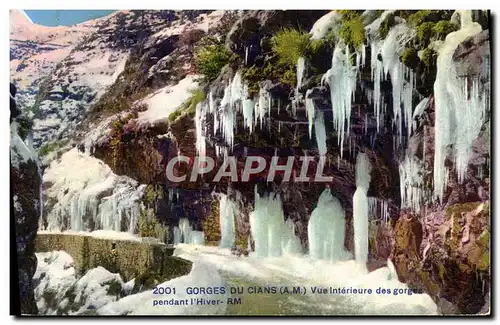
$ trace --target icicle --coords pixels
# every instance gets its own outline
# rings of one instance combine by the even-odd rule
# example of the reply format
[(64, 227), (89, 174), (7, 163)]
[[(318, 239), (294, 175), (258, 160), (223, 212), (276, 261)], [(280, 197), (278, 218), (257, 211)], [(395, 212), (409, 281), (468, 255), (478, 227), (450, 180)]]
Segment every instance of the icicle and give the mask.
[(322, 83), (325, 82), (329, 84), (331, 98), (334, 128), (337, 132), (338, 143), (340, 147), (341, 156), (343, 151), (344, 134), (349, 134), (352, 99), (356, 89), (356, 80), (359, 66), (351, 66), (350, 59), (349, 47), (340, 42), (335, 48), (332, 58), (332, 66), (322, 78)]
[[(381, 48), (382, 62), (385, 78), (390, 75), (392, 87), (393, 111), (394, 118), (393, 123), (396, 125), (397, 133), (396, 143), (398, 147), (402, 142), (403, 124), (403, 119), (407, 128), (411, 128), (411, 119), (413, 83), (414, 76), (412, 72), (400, 62), (399, 57), (404, 49), (405, 45), (415, 36), (415, 31), (404, 24), (398, 24), (391, 29)], [(405, 78), (409, 73), (410, 79), (409, 84), (406, 83)], [(410, 123), (407, 122), (409, 119)]]
[(283, 235), (282, 242), (282, 250), (284, 255), (293, 255), (302, 254), (303, 252), (300, 240), (295, 234), (295, 225), (291, 219), (287, 219), (285, 222)]
[(204, 104), (199, 102), (196, 106), (195, 116), (196, 138), (196, 148), (198, 156), (203, 157), (205, 157), (206, 151), (206, 140), (204, 127), (205, 125), (204, 121), (205, 111)]
[(385, 200), (373, 197), (368, 197), (368, 213), (369, 219), (376, 220), (380, 220), (384, 222), (385, 223), (388, 221), (389, 217), (388, 202)]
[(260, 126), (262, 129), (263, 124), (263, 120), (265, 115), (268, 108), (267, 104), (269, 103), (270, 95), (265, 89), (261, 88), (260, 87), (258, 100), (257, 102), (254, 106), (254, 122), (255, 124), (258, 118), (260, 122)]
[(308, 96), (312, 93), (312, 89), (308, 89), (306, 92), (305, 105), (306, 110), (306, 114), (308, 118), (309, 138), (313, 137), (312, 136), (313, 123), (315, 116), (315, 109), (314, 100)]
[(299, 57), (298, 61), (297, 62), (296, 68), (297, 74), (296, 72), (297, 78), (297, 86), (296, 88), (297, 94), (300, 89), (302, 85), (303, 75), (304, 77), (305, 65), (305, 60), (303, 57)]
[(245, 126), (249, 129), (250, 133), (254, 132), (253, 131), (254, 125), (253, 114), (255, 107), (254, 109), (254, 104), (253, 100), (249, 99), (245, 99), (243, 103), (243, 114)]
[(430, 97), (427, 97), (420, 101), (420, 102), (415, 108), (413, 115), (413, 120), (415, 120), (418, 116), (419, 118), (428, 107)]
[(480, 81), (474, 78), (469, 86), (467, 79), (458, 75), (457, 65), (453, 60), (453, 55), (457, 47), (467, 38), (480, 32), (482, 27), (477, 23), (472, 22), (470, 11), (459, 11), (461, 19), (461, 30), (448, 34), (444, 43), (438, 51), (436, 80), (434, 84), (435, 106), (435, 139), (434, 162), (434, 195), (441, 200), (446, 186), (449, 172), (444, 164), (450, 145), (454, 146), (455, 151), (452, 160), (454, 160), (459, 182), (463, 181), (466, 173), (471, 152), (472, 143), (476, 139), (485, 120), (486, 108), (489, 101), (489, 95), (484, 89), (480, 92), (479, 85)]
[(408, 208), (415, 212), (421, 212), (421, 209), (429, 196), (428, 190), (424, 187), (424, 175), (425, 171), (422, 162), (416, 157), (407, 155), (404, 161), (399, 165), (400, 179), (401, 203), (401, 208)]
[(373, 95), (374, 109), (374, 113), (376, 117), (377, 129), (377, 133), (380, 132), (381, 110), (382, 99), (380, 86), (383, 75), (383, 66), (382, 61), (378, 60), (378, 56), (380, 49), (380, 44), (373, 42), (371, 45), (371, 62), (372, 80), (374, 83), (374, 91)]
[(174, 239), (174, 243), (172, 244), (176, 245), (180, 243), (181, 243), (181, 231), (178, 227), (174, 227), (173, 231)]
[(285, 226), (281, 200), (279, 196), (275, 194), (261, 197), (257, 191), (257, 186), (255, 186), (255, 202), (254, 211), (250, 213), (250, 222), (252, 238), (254, 239), (256, 256), (261, 257), (267, 257), (280, 256), (284, 253), (291, 253), (283, 248), (290, 249), (297, 248), (296, 243), (300, 242), (291, 231), (287, 231), (287, 226)]
[(314, 126), (315, 124), (315, 132), (316, 140), (320, 155), (324, 156), (327, 152), (326, 139), (326, 135), (325, 124), (323, 116), (323, 112), (319, 111), (315, 119)]
[(189, 221), (185, 218), (181, 218), (179, 222), (179, 226), (181, 237), (181, 242), (184, 243), (191, 243), (191, 238), (192, 228), (189, 223)]
[(221, 194), (219, 205), (220, 225), (221, 231), (221, 235), (220, 248), (230, 248), (234, 245), (236, 230), (235, 223), (235, 219), (237, 211), (236, 204), (231, 200), (225, 194)]
[(319, 259), (336, 261), (346, 259), (349, 255), (344, 247), (345, 227), (345, 213), (338, 199), (332, 196), (329, 189), (325, 189), (319, 197), (316, 207), (313, 211), (309, 220), (308, 229), (309, 255), (314, 259)]
[(245, 65), (247, 65), (248, 59), (248, 51), (249, 49), (246, 45), (245, 48)]
[(365, 153), (359, 153), (357, 157), (356, 168), (356, 184), (357, 188), (353, 197), (353, 215), (354, 237), (355, 255), (357, 263), (361, 265), (363, 270), (365, 270), (368, 256), (368, 202), (367, 193), (370, 182), (371, 165), (367, 156)]

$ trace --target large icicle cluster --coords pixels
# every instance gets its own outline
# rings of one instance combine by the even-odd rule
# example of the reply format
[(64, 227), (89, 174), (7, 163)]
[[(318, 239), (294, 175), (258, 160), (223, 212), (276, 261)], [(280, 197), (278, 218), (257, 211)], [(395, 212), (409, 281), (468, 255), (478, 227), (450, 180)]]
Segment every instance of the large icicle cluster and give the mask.
[(422, 162), (416, 156), (406, 156), (405, 160), (399, 165), (401, 199), (401, 208), (407, 208), (414, 212), (420, 212), (424, 205), (429, 200), (429, 192), (424, 185), (425, 170)]
[(454, 147), (451, 158), (454, 162), (459, 181), (463, 181), (467, 170), (468, 162), (470, 158), (472, 143), (478, 136), (482, 126), (485, 122), (487, 105), (489, 101), (488, 95), (485, 89), (480, 90), (480, 81), (475, 78), (471, 80), (457, 74), (457, 66), (453, 59), (453, 55), (457, 47), (467, 38), (481, 32), (481, 27), (478, 23), (472, 22), (471, 13), (465, 10), (459, 12), (461, 20), (461, 27), (458, 31), (450, 33), (441, 47), (438, 51), (436, 80), (434, 85), (435, 105), (435, 141), (434, 164), (434, 195), (441, 200), (447, 183), (449, 172), (446, 168), (444, 162), (449, 153), (449, 148)]
[(387, 201), (385, 200), (373, 197), (368, 197), (368, 209), (369, 219), (374, 220), (380, 220), (385, 223), (387, 223), (389, 219), (390, 216), (389, 211), (389, 206)]
[(259, 257), (272, 257), (281, 256), (286, 253), (301, 253), (301, 248), (299, 251), (300, 240), (296, 237), (293, 226), (293, 222), (287, 220), (285, 223), (281, 200), (279, 196), (275, 194), (271, 194), (266, 196), (261, 197), (257, 191), (257, 187), (255, 187), (255, 202), (254, 211), (250, 213), (250, 220), (251, 232), (255, 245), (255, 254)]
[(220, 194), (219, 206), (220, 222), (221, 237), (220, 246), (222, 248), (230, 248), (234, 245), (235, 239), (236, 229), (235, 220), (237, 213), (237, 207), (236, 203), (231, 200), (228, 196), (224, 194)]
[[(402, 144), (403, 126), (406, 127), (406, 134), (410, 134), (412, 123), (412, 98), (415, 82), (415, 74), (399, 60), (399, 58), (405, 46), (411, 39), (415, 37), (415, 31), (407, 26), (405, 23), (400, 23), (391, 28), (386, 38), (382, 41), (373, 40), (371, 44), (371, 62), (372, 80), (374, 84), (373, 100), (374, 106), (374, 110), (377, 122), (377, 130), (379, 130), (381, 125), (381, 115), (385, 111), (382, 98), (380, 87), (381, 82), (390, 76), (392, 87), (393, 121), (397, 131), (396, 144)], [(377, 60), (380, 54), (383, 61)]]
[(350, 254), (344, 249), (345, 227), (345, 212), (338, 199), (332, 196), (329, 189), (325, 189), (319, 197), (316, 208), (313, 211), (309, 220), (308, 229), (309, 255), (314, 259), (328, 260), (335, 261), (347, 259)]
[(59, 161), (54, 161), (46, 171), (44, 177), (44, 182), (51, 185), (46, 191), (47, 203), (56, 202), (47, 214), (47, 230), (55, 230), (70, 229), (76, 231), (87, 231), (97, 229), (136, 232), (140, 213), (140, 201), (146, 185), (140, 185), (135, 181), (125, 176), (119, 176), (114, 174), (109, 167), (99, 160), (81, 153), (75, 148), (64, 154)]
[(370, 180), (371, 165), (369, 159), (365, 153), (359, 153), (357, 157), (356, 168), (356, 184), (357, 188), (353, 197), (353, 216), (354, 236), (355, 258), (358, 263), (362, 265), (366, 264), (368, 256), (368, 242), (369, 228), (368, 215), (369, 209), (367, 193), (369, 188)]
[(332, 65), (322, 78), (322, 83), (326, 82), (330, 88), (330, 92), (333, 116), (333, 122), (334, 128), (337, 132), (338, 143), (340, 147), (340, 153), (342, 158), (343, 150), (344, 137), (349, 135), (351, 108), (356, 87), (358, 73), (361, 63), (365, 61), (363, 56), (364, 50), (356, 52), (356, 64), (353, 66), (350, 59), (351, 54), (348, 46), (341, 41), (336, 46), (332, 58)]
[(188, 219), (182, 218), (179, 222), (179, 227), (174, 227), (174, 244), (184, 243), (189, 244), (200, 245), (204, 245), (204, 233), (201, 231), (197, 231), (193, 230), (191, 225), (189, 223)]
[(210, 136), (206, 134), (206, 118), (209, 113), (213, 115), (213, 136), (220, 132), (226, 144), (231, 148), (234, 146), (234, 136), (237, 131), (236, 117), (239, 112), (243, 114), (244, 127), (253, 133), (257, 124), (262, 128), (264, 124), (264, 119), (266, 115), (270, 115), (272, 100), (271, 94), (266, 90), (261, 88), (257, 97), (253, 99), (249, 98), (248, 87), (243, 80), (239, 70), (225, 88), (223, 97), (220, 101), (218, 105), (212, 91), (209, 92), (208, 97), (204, 102), (199, 104), (196, 109), (195, 123), (196, 127), (196, 145), (199, 155), (204, 155), (206, 150), (206, 140)]

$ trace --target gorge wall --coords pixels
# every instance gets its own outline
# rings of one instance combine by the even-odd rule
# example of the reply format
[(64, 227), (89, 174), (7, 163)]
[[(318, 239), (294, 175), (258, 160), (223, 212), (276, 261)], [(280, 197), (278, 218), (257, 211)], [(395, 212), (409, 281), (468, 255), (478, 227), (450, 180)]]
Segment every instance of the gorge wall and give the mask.
[[(250, 215), (256, 205), (256, 197), (274, 196), (280, 199), (285, 219), (289, 219), (305, 253), (309, 250), (308, 221), (326, 187), (345, 210), (345, 249), (354, 254), (353, 197), (356, 190), (356, 159), (359, 153), (365, 153), (371, 165), (369, 189), (369, 243), (368, 270), (384, 266), (390, 257), (401, 281), (428, 292), (445, 314), (488, 312), (490, 273), (490, 84), (489, 11), (418, 10), (352, 10), (256, 11), (119, 12), (105, 20), (65, 59), (41, 85), (33, 105), (40, 129), (36, 143), (44, 161), (44, 211), (40, 230), (105, 230), (126, 231), (172, 243), (183, 219), (194, 231), (203, 232), (204, 244), (219, 245), (221, 236), (221, 214), (234, 216), (236, 233), (232, 249), (238, 255), (255, 250)], [(267, 182), (269, 166), (243, 183), (226, 177), (213, 183), (217, 169), (193, 181), (171, 182), (166, 176), (167, 163), (177, 156), (189, 157), (189, 163), (174, 166), (174, 175), (191, 174), (196, 156), (211, 157), (219, 168), (232, 156), (239, 171), (244, 168), (246, 157), (258, 156), (269, 162), (276, 156), (283, 165), (288, 157), (314, 157), (306, 176), (311, 176), (323, 160), (325, 176), (333, 177), (329, 183), (283, 181), (283, 172)], [(97, 85), (76, 68), (83, 52), (90, 54), (86, 62), (106, 77)], [(79, 108), (78, 114), (56, 114), (63, 125), (53, 126), (54, 107), (66, 101)], [(125, 45), (118, 31), (130, 28)], [(300, 164), (291, 166), (293, 178), (301, 172)]]

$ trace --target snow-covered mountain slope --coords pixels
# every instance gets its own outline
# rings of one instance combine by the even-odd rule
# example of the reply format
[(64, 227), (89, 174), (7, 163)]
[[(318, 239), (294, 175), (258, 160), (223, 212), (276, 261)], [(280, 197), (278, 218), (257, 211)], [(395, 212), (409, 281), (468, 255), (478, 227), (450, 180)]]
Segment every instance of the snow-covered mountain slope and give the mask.
[(34, 99), (41, 81), (45, 77), (55, 68), (57, 64), (65, 58), (76, 44), (86, 35), (95, 29), (96, 21), (88, 22), (69, 27), (65, 26), (50, 27), (34, 24), (22, 10), (10, 10), (10, 67), (11, 81), (17, 85), (18, 91), (18, 102), (22, 108), (30, 108), (34, 103)]

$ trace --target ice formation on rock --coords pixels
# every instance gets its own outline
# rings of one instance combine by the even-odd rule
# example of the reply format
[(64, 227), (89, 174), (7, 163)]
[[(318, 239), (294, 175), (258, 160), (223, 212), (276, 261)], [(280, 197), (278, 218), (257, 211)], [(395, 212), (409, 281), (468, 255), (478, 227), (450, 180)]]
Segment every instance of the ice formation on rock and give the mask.
[(320, 196), (316, 207), (313, 211), (309, 220), (308, 229), (309, 255), (314, 259), (329, 260), (336, 261), (345, 259), (348, 255), (344, 247), (345, 229), (345, 212), (338, 199), (331, 195), (330, 189), (325, 189)]
[(326, 139), (327, 139), (323, 114), (323, 112), (318, 112), (315, 118), (315, 123), (314, 121), (315, 128), (315, 132), (316, 140), (320, 155), (324, 156), (327, 152)]
[(221, 235), (220, 248), (230, 248), (234, 245), (235, 239), (236, 230), (235, 221), (237, 211), (237, 207), (235, 203), (228, 196), (224, 194), (220, 194), (219, 207)]
[(364, 60), (362, 52), (356, 52), (356, 65), (351, 65), (351, 54), (348, 47), (343, 42), (339, 42), (335, 48), (332, 58), (332, 65), (322, 78), (322, 83), (326, 82), (330, 88), (331, 101), (332, 107), (334, 128), (337, 132), (338, 143), (340, 147), (340, 154), (343, 155), (343, 145), (345, 136), (349, 136), (351, 109), (356, 88), (359, 65)]
[(293, 255), (302, 254), (303, 251), (300, 240), (295, 233), (295, 225), (292, 220), (288, 218), (285, 222), (282, 241), (282, 250), (284, 255)]
[(140, 213), (140, 202), (146, 185), (139, 185), (136, 181), (124, 176), (115, 175), (108, 166), (99, 160), (81, 153), (75, 148), (64, 154), (59, 161), (54, 161), (46, 171), (44, 177), (44, 182), (52, 185), (46, 189), (47, 203), (55, 202), (47, 215), (47, 230), (56, 230), (68, 229), (76, 231), (87, 231), (97, 229), (136, 232)]
[[(407, 130), (406, 134), (410, 133), (412, 122), (412, 97), (414, 85), (415, 74), (398, 59), (404, 49), (405, 45), (415, 36), (415, 31), (404, 24), (396, 24), (389, 32), (380, 49), (380, 53), (382, 57), (382, 62), (384, 77), (386, 79), (390, 76), (392, 86), (393, 122), (395, 124), (397, 132), (396, 143), (398, 145), (402, 144), (403, 128), (403, 124)], [(377, 75), (378, 63), (375, 63), (375, 78)], [(375, 103), (380, 101), (376, 94), (375, 99)]]
[(318, 40), (323, 38), (327, 36), (328, 32), (332, 30), (340, 19), (339, 13), (335, 11), (331, 11), (316, 21), (310, 31), (311, 36), (310, 40)]
[(389, 209), (388, 202), (385, 200), (377, 198), (372, 197), (368, 197), (368, 211), (369, 219), (377, 220), (381, 220), (382, 222), (387, 223), (389, 219), (390, 215), (389, 214)]
[(458, 46), (469, 37), (481, 32), (481, 26), (472, 20), (470, 11), (460, 9), (461, 27), (458, 31), (448, 34), (442, 46), (438, 49), (437, 68), (437, 73), (434, 85), (435, 107), (435, 140), (434, 163), (434, 196), (441, 200), (447, 184), (449, 170), (445, 166), (445, 160), (448, 156), (450, 147), (453, 149), (451, 158), (454, 163), (457, 173), (459, 182), (463, 181), (471, 154), (472, 143), (478, 136), (486, 117), (486, 111), (489, 100), (489, 96), (485, 89), (481, 89), (480, 82), (476, 77), (470, 80), (464, 76), (460, 76), (457, 71), (457, 65), (453, 60), (453, 54)]
[(358, 263), (363, 266), (366, 264), (368, 256), (368, 214), (369, 210), (367, 194), (369, 187), (371, 176), (370, 178), (371, 166), (370, 161), (365, 153), (359, 153), (357, 157), (356, 168), (356, 184), (357, 188), (353, 197), (353, 215), (354, 237), (355, 258)]
[(269, 194), (261, 197), (257, 191), (257, 187), (255, 187), (255, 202), (254, 211), (250, 213), (250, 220), (251, 232), (255, 245), (255, 253), (257, 257), (274, 257), (283, 255), (284, 251), (283, 248), (292, 249), (296, 246), (297, 239), (294, 238), (295, 234), (290, 231), (290, 222), (285, 226), (284, 214), (280, 197), (274, 193)]
[(407, 208), (418, 213), (424, 205), (429, 200), (429, 194), (424, 185), (425, 170), (421, 161), (416, 157), (407, 155), (404, 161), (399, 165), (401, 200), (401, 208)]
[(309, 136), (311, 139), (312, 135), (313, 125), (315, 117), (315, 107), (314, 100), (308, 96), (312, 93), (312, 89), (308, 89), (306, 92), (305, 101), (306, 114), (308, 119)]

